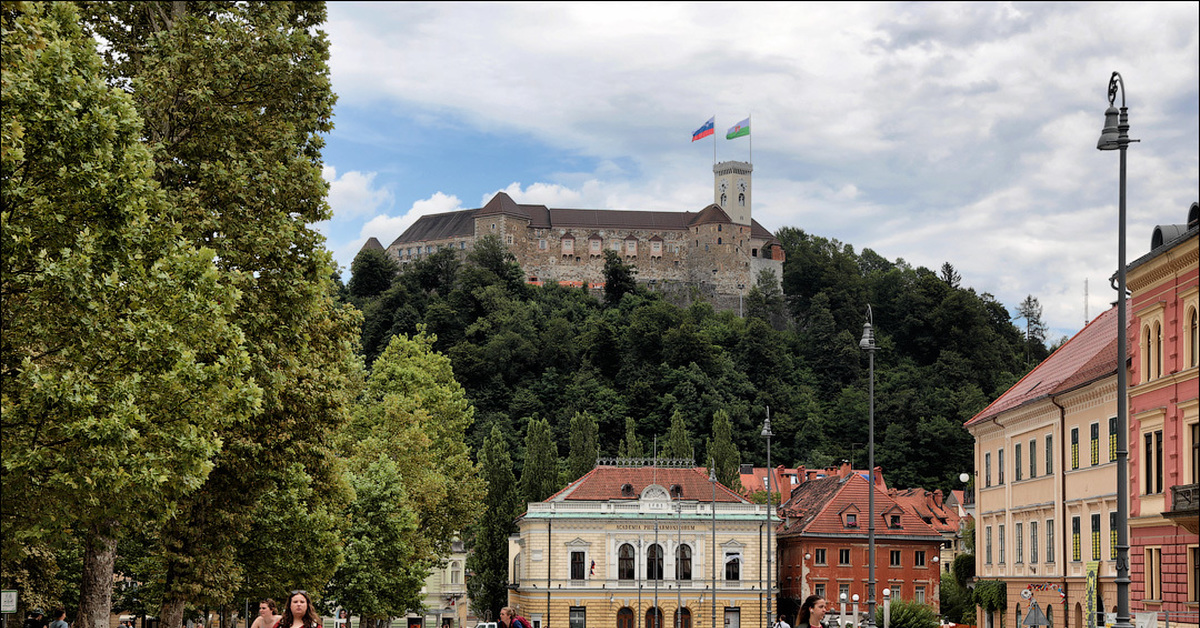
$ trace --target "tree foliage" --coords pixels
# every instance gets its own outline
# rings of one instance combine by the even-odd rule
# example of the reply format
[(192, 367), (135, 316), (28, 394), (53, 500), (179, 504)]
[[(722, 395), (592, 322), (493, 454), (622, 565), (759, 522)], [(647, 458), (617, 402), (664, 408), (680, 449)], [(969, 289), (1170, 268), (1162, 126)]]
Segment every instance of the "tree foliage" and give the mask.
[(567, 464), (568, 481), (573, 481), (586, 474), (594, 468), (598, 455), (598, 426), (594, 417), (589, 412), (578, 412), (570, 420), (570, 449)]
[[(937, 628), (940, 624), (939, 616), (931, 605), (908, 600), (894, 600), (888, 604), (890, 612), (889, 625), (896, 628)], [(876, 605), (875, 622), (877, 626), (884, 626), (884, 604)]]
[(554, 494), (560, 487), (558, 481), (559, 460), (556, 447), (552, 439), (551, 429), (548, 421), (543, 419), (529, 421), (525, 442), (525, 457), (521, 477), (521, 492), (524, 502), (537, 502), (542, 501)]
[(382, 249), (364, 249), (357, 254), (351, 264), (351, 277), (347, 285), (347, 289), (352, 297), (365, 298), (375, 297), (390, 288), (400, 270), (399, 265), (395, 258)]
[(484, 617), (499, 618), (499, 609), (507, 604), (508, 560), (508, 535), (515, 530), (514, 518), (525, 509), (516, 490), (515, 477), (512, 470), (512, 461), (505, 438), (498, 427), (493, 427), (479, 454), (480, 475), (487, 481), (487, 491), (481, 511), (485, 514), (478, 519), (474, 529), (473, 546), (466, 565), (470, 576), (467, 581), (467, 591), (476, 614)]
[[(215, 271), (242, 294), (233, 315), (249, 353), (250, 370), (245, 379), (262, 389), (261, 403), (251, 418), (216, 431), (223, 444), (202, 490), (191, 493), (154, 538), (162, 567), (155, 577), (163, 582), (163, 605), (158, 615), (166, 625), (179, 625), (186, 603), (217, 605), (255, 586), (245, 581), (246, 569), (253, 567), (258, 581), (294, 570), (291, 557), (258, 551), (272, 540), (252, 537), (253, 522), (266, 516), (260, 496), (290, 486), (312, 484), (311, 501), (291, 505), (293, 518), (313, 518), (304, 529), (321, 529), (323, 515), (343, 507), (345, 495), (330, 446), (321, 437), (344, 422), (359, 378), (355, 341), (360, 323), (357, 313), (334, 302), (333, 263), (320, 235), (312, 225), (330, 217), (321, 162), (322, 134), (330, 132), (334, 97), (330, 89), (327, 39), (319, 29), (326, 16), (323, 4), (294, 2), (219, 3), (143, 2), (135, 3), (81, 3), (88, 33), (105, 41), (104, 56), (108, 82), (126, 88), (145, 124), (143, 136), (155, 160), (154, 178), (180, 216), (185, 240), (215, 250)], [(304, 578), (316, 583), (329, 578), (337, 559), (309, 563)], [(238, 563), (240, 554), (262, 556), (268, 561), (250, 566)]]
[(3, 348), (0, 361), (3, 377), (3, 563), (6, 580), (35, 565), (47, 549), (71, 544), (70, 534), (82, 539), (83, 558), (78, 625), (107, 626), (115, 548), (132, 511), (145, 514), (138, 521), (152, 523), (179, 512), (179, 504), (206, 481), (222, 443), (218, 435), (224, 427), (240, 423), (257, 408), (260, 390), (247, 376), (251, 368), (242, 331), (232, 323), (245, 295), (229, 277), (218, 271), (219, 258), (212, 248), (186, 241), (187, 214), (158, 189), (151, 152), (140, 142), (146, 130), (128, 95), (108, 86), (92, 41), (81, 29), (73, 5), (29, 3), (4, 7), (3, 14)]

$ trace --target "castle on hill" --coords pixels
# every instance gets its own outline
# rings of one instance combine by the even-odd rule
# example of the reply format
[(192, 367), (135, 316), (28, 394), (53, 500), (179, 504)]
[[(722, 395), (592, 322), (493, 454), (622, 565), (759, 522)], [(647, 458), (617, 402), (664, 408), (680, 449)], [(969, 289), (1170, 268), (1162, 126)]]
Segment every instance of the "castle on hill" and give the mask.
[[(761, 270), (770, 270), (780, 281), (784, 254), (780, 241), (751, 217), (751, 163), (732, 161), (714, 164), (713, 203), (697, 212), (549, 208), (543, 205), (519, 204), (501, 191), (480, 208), (422, 216), (385, 249), (404, 266), (445, 248), (467, 251), (477, 238), (490, 234), (497, 235), (513, 254), (531, 284), (558, 283), (571, 286), (603, 287), (604, 251), (613, 250), (637, 270), (638, 282), (664, 286), (694, 286), (714, 295), (745, 295), (754, 284)], [(364, 248), (383, 248), (376, 238), (370, 238)]]

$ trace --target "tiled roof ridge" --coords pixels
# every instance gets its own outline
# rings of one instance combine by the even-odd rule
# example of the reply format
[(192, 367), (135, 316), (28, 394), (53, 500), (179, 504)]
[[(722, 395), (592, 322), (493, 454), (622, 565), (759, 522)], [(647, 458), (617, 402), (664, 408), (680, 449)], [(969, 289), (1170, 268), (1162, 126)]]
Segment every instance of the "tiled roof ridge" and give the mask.
[[(964, 423), (964, 426), (972, 426), (983, 422), (1003, 412), (1008, 411), (1059, 392), (1059, 384), (1068, 380), (1085, 366), (1109, 344), (1106, 343), (1088, 354), (1068, 373), (1046, 388), (1047, 392), (1023, 400), (1010, 406), (1006, 404), (1019, 394), (1013, 391), (1026, 390), (1025, 384), (1043, 375), (1059, 364), (1057, 361), (1076, 357), (1070, 354), (1080, 348), (1084, 340), (1090, 339), (1091, 333), (1098, 333), (1102, 324), (1107, 325), (1110, 318), (1116, 315), (1116, 305), (1093, 319), (1071, 338), (978, 413)], [(1043, 382), (1039, 381), (1035, 385), (1039, 385)]]

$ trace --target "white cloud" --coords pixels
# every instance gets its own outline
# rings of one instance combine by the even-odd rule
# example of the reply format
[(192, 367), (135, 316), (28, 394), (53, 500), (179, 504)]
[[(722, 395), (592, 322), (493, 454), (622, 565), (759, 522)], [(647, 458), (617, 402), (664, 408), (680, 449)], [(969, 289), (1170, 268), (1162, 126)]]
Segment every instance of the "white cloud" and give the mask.
[[(716, 141), (716, 160), (748, 159), (754, 142), (754, 216), (768, 229), (790, 226), (933, 269), (950, 260), (970, 285), (1012, 307), (1030, 293), (1041, 300), (1050, 326), (1069, 332), (1083, 323), (1083, 280), (1090, 280), (1089, 314), (1094, 317), (1111, 298), (1106, 279), (1116, 266), (1117, 155), (1095, 151), (1111, 70), (1120, 70), (1129, 89), (1131, 135), (1144, 141), (1129, 148), (1130, 260), (1144, 252), (1154, 223), (1178, 222), (1196, 196), (1200, 148), (1200, 34), (1193, 3), (957, 3), (743, 3), (736, 6), (700, 3), (330, 3), (333, 83), (342, 104), (398, 111), (431, 135), (450, 127), (488, 138), (521, 138), (508, 170), (492, 168), (485, 180), (466, 166), (393, 153), (379, 140), (379, 163), (330, 179), (335, 219), (367, 221), (360, 235), (376, 235), (385, 245), (419, 214), (458, 208), (457, 198), (433, 190), (456, 190), (485, 204), (500, 188), (518, 201), (560, 207), (697, 211), (712, 200), (711, 143), (691, 144), (690, 132), (715, 113), (717, 133), (752, 113), (752, 140)], [(400, 170), (420, 172), (406, 199), (388, 177)], [(521, 153), (559, 151), (572, 163), (559, 166)], [(389, 208), (411, 204), (400, 218)]]
[(374, 215), (392, 203), (393, 194), (385, 188), (375, 186), (376, 172), (348, 171), (339, 177), (335, 167), (327, 164), (323, 168), (322, 176), (330, 185), (328, 200), (333, 212), (333, 220), (340, 221)]

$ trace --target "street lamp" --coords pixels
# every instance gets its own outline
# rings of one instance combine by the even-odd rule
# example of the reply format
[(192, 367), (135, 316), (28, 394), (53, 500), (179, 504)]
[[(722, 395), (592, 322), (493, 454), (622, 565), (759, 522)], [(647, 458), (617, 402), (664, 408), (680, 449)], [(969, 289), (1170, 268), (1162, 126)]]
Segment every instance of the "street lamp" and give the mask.
[(766, 406), (766, 416), (761, 434), (766, 439), (767, 451), (766, 486), (767, 492), (766, 515), (767, 522), (766, 533), (767, 567), (766, 590), (766, 628), (771, 628), (772, 624), (772, 597), (773, 593), (772, 580), (772, 565), (771, 530), (772, 525), (771, 510), (771, 439), (773, 435), (770, 424), (770, 413), (769, 406)]
[(868, 615), (867, 624), (868, 628), (874, 628), (875, 600), (875, 518), (874, 503), (875, 471), (874, 454), (875, 450), (874, 437), (874, 355), (877, 348), (873, 328), (873, 315), (870, 305), (867, 305), (867, 320), (864, 325), (860, 348), (868, 353), (869, 359), (869, 429), (868, 491), (869, 517), (868, 522), (869, 572), (867, 593), (868, 597)]
[[(1127, 374), (1126, 249), (1126, 161), (1128, 144), (1137, 140), (1130, 140), (1128, 136), (1129, 127), (1123, 79), (1115, 70), (1110, 77), (1105, 125), (1097, 145), (1098, 150), (1120, 150), (1119, 171), (1118, 263), (1118, 333), (1116, 457), (1117, 461), (1117, 550), (1116, 571), (1117, 599), (1116, 628), (1127, 628), (1131, 626), (1129, 609), (1128, 516), (1129, 493), (1127, 459), (1128, 454), (1127, 435)], [(1118, 90), (1121, 94), (1122, 105), (1119, 110), (1114, 106)]]

